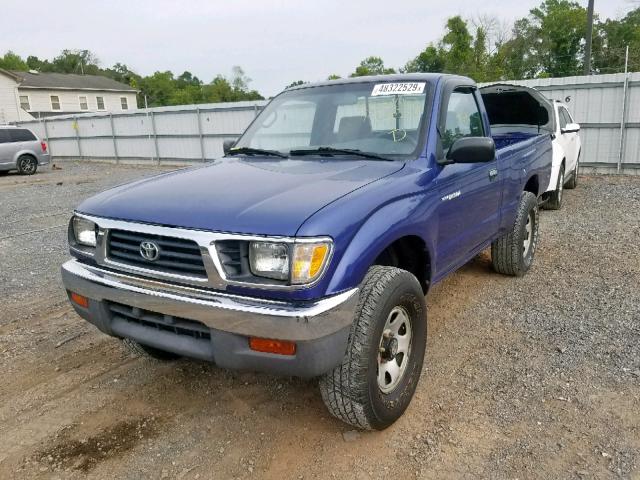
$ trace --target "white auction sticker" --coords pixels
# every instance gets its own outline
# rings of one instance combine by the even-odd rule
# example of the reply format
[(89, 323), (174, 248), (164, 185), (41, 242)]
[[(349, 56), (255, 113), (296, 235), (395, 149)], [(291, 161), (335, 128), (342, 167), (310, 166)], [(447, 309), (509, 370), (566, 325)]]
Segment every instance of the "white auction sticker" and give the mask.
[(400, 95), (423, 94), (426, 82), (400, 82), (398, 83), (383, 83), (374, 85), (371, 96)]

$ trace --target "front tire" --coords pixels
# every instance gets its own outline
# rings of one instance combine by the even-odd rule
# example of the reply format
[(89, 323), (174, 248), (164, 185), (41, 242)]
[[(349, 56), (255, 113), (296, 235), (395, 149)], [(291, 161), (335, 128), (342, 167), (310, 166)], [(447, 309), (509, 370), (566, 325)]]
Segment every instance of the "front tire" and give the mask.
[(38, 164), (36, 159), (29, 155), (23, 155), (18, 158), (17, 163), (18, 170), (21, 175), (32, 175), (36, 173)]
[(547, 201), (544, 205), (544, 209), (555, 210), (559, 210), (562, 205), (563, 194), (565, 178), (564, 171), (564, 165), (562, 165), (559, 172), (557, 181), (557, 185), (556, 190), (550, 193)]
[(522, 276), (530, 269), (538, 243), (539, 214), (537, 198), (533, 193), (523, 192), (518, 209), (515, 222), (511, 230), (502, 237), (492, 243), (491, 248), (492, 265), (496, 272), (508, 275)]
[(320, 379), (320, 389), (323, 400), (331, 414), (341, 420), (358, 428), (370, 430), (381, 430), (391, 425), (404, 413), (414, 394), (422, 369), (426, 345), (427, 330), (425, 301), (423, 291), (417, 278), (409, 272), (394, 267), (372, 266), (368, 272), (362, 285), (355, 318), (350, 331), (346, 354), (341, 364)]

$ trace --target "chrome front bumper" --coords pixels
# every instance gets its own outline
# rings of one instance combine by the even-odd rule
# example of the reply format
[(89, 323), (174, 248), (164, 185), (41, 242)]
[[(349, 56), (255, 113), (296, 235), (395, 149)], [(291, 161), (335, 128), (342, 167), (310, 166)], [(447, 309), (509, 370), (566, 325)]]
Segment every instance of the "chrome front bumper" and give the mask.
[(358, 298), (358, 288), (310, 302), (283, 302), (228, 294), (200, 288), (174, 284), (116, 272), (88, 265), (75, 260), (69, 260), (62, 267), (62, 278), (66, 289), (98, 302), (109, 301), (168, 315), (198, 321), (212, 329), (244, 336), (253, 336), (304, 342), (326, 337), (344, 329), (352, 323)]

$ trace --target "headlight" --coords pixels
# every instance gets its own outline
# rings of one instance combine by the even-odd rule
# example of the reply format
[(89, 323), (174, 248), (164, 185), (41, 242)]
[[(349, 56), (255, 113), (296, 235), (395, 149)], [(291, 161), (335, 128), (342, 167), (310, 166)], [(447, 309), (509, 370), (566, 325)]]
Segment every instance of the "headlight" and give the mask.
[(289, 273), (289, 258), (287, 244), (264, 242), (251, 242), (249, 246), (249, 261), (251, 270), (254, 275), (264, 277), (283, 280), (288, 279)]
[(249, 260), (251, 272), (257, 276), (282, 280), (289, 280), (291, 284), (301, 285), (310, 283), (317, 279), (324, 269), (330, 253), (330, 243), (326, 242), (302, 243), (289, 244), (272, 242), (251, 242), (249, 246)]
[(96, 227), (95, 223), (81, 217), (74, 216), (72, 222), (73, 232), (75, 240), (78, 244), (92, 247), (96, 247)]

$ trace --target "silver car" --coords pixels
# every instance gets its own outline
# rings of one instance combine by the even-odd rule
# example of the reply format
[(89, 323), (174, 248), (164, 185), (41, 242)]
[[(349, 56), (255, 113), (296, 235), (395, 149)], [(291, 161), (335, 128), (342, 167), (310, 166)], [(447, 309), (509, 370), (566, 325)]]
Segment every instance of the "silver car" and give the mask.
[(30, 175), (34, 174), (39, 166), (48, 164), (50, 160), (47, 144), (44, 140), (39, 139), (33, 132), (25, 128), (12, 126), (0, 126), (0, 171), (18, 170), (19, 174)]

